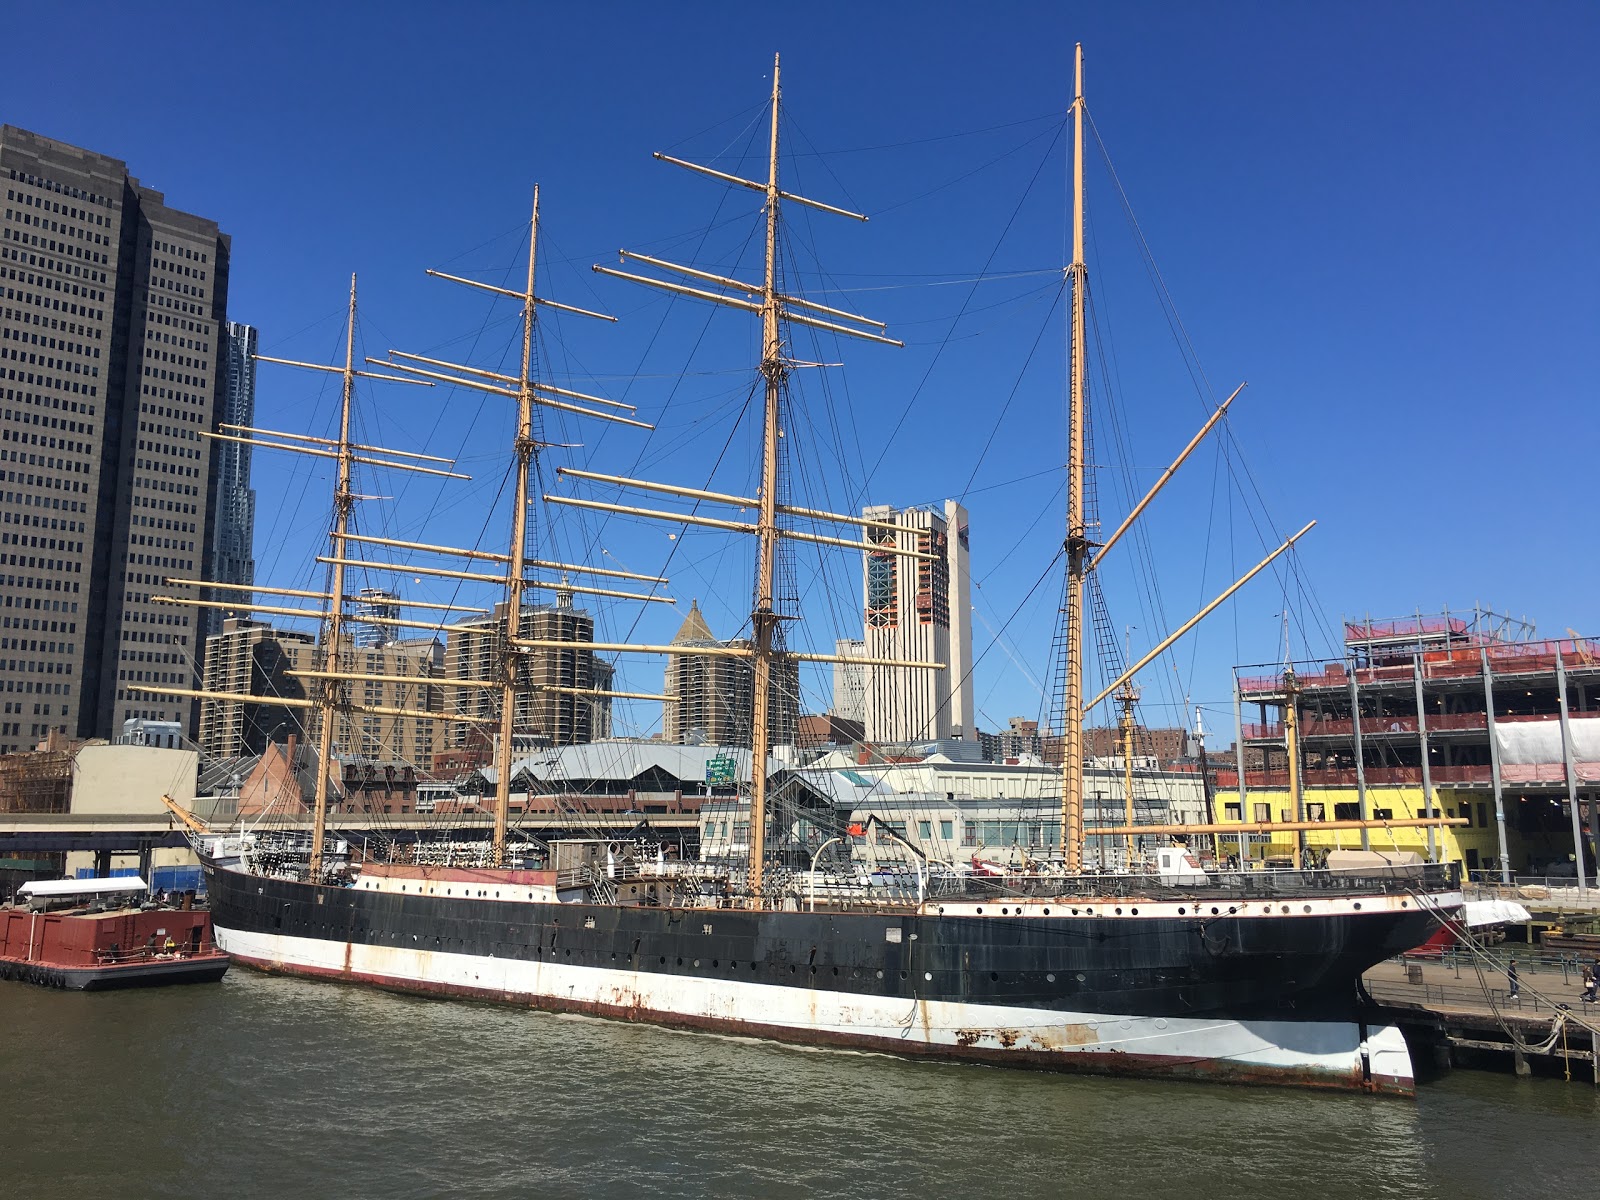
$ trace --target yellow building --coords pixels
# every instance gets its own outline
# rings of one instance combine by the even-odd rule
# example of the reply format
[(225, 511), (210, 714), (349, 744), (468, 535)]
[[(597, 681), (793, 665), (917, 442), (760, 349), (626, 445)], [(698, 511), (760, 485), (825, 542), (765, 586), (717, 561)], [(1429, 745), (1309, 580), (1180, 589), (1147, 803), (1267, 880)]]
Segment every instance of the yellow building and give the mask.
[[(1441, 790), (1435, 792), (1435, 816), (1466, 818), (1470, 823), (1464, 826), (1380, 828), (1368, 830), (1365, 841), (1360, 829), (1311, 829), (1305, 832), (1305, 846), (1319, 856), (1329, 850), (1368, 848), (1377, 851), (1414, 852), (1429, 860), (1461, 863), (1464, 869), (1480, 869), (1500, 854), (1493, 803), (1482, 795)], [(1370, 787), (1366, 793), (1371, 819), (1409, 819), (1429, 816), (1422, 787)], [(1352, 798), (1352, 788), (1303, 788), (1304, 821), (1358, 819), (1358, 803)], [(1247, 821), (1296, 821), (1294, 806), (1287, 787), (1259, 789), (1246, 787)], [(1279, 832), (1249, 836), (1249, 856), (1253, 861), (1294, 856), (1297, 849), (1296, 833)], [(1553, 850), (1547, 838), (1526, 839), (1516, 828), (1507, 828), (1508, 845), (1513, 861), (1526, 861), (1530, 855)], [(1217, 820), (1225, 824), (1241, 823), (1239, 793), (1236, 787), (1216, 792)], [(1224, 854), (1238, 854), (1238, 841), (1222, 834), (1221, 843)]]

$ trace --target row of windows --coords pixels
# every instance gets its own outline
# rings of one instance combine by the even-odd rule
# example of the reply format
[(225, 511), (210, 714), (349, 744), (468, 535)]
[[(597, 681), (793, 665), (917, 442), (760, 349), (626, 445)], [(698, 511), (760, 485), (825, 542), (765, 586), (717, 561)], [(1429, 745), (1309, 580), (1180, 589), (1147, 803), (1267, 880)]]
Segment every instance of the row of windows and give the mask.
[[(103, 336), (100, 330), (78, 322), (65, 321), (39, 313), (31, 313), (24, 310), (6, 307), (0, 312), (5, 318), (28, 324), (36, 324), (44, 328), (63, 331), (98, 340)], [(87, 306), (80, 314), (78, 306), (69, 302), (68, 309), (73, 315), (87, 316)]]
[[(15, 268), (4, 268), (3, 277), (29, 286), (62, 292), (66, 296), (77, 297), (81, 300), (105, 301), (106, 296), (104, 291), (58, 280), (54, 280)], [(104, 309), (86, 307), (66, 299), (56, 299), (20, 288), (7, 287), (3, 290), (6, 298), (20, 300), (38, 307), (89, 316), (92, 320), (104, 320)]]
[[(7, 207), (5, 214), (7, 219), (19, 220), (25, 224), (40, 224), (57, 232), (81, 235), (87, 235), (86, 239), (98, 245), (110, 245), (109, 239), (102, 235), (86, 229), (70, 227), (43, 217), (36, 218), (21, 209), (14, 210)], [(80, 210), (69, 208), (63, 210), (58, 206), (54, 211), (72, 220), (83, 220), (91, 214), (80, 214)]]
[(208, 255), (204, 252), (197, 252), (189, 248), (158, 240), (153, 240), (153, 246), (158, 251), (171, 254), (204, 263), (208, 262)]
[[(0, 238), (54, 253), (80, 258), (99, 265), (109, 264), (109, 257), (100, 251), (88, 249), (56, 240), (46, 235), (28, 233), (25, 229), (7, 228), (0, 230)], [(84, 237), (99, 245), (102, 241), (98, 235), (88, 234), (83, 230), (65, 226), (53, 221), (36, 222), (25, 216), (21, 219), (24, 224), (32, 224), (60, 235)]]
[[(112, 202), (107, 198), (83, 191), (75, 186), (64, 184), (12, 168), (10, 172), (10, 179), (107, 208), (112, 207)], [(7, 199), (38, 207), (45, 208), (58, 213), (65, 211), (78, 219), (85, 219), (97, 224), (109, 224), (109, 219), (95, 213), (82, 212), (69, 206), (65, 207), (58, 202), (35, 197), (27, 193), (8, 189)]]
[[(84, 267), (58, 259), (51, 258), (42, 252), (38, 254), (10, 247), (0, 246), (0, 259), (9, 259), (22, 265), (54, 271), (62, 275), (75, 277), (97, 283), (106, 283), (109, 279), (108, 273), (91, 267)], [(71, 289), (72, 294), (78, 294), (78, 285), (49, 279), (45, 277), (28, 275), (29, 281), (58, 290)], [(18, 278), (18, 274), (14, 273), (9, 277)]]

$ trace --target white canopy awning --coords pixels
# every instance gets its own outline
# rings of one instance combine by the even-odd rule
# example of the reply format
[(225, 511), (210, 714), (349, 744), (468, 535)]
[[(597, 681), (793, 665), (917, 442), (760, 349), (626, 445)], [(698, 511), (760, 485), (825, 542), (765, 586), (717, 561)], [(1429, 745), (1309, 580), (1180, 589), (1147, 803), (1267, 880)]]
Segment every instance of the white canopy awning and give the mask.
[(148, 885), (141, 877), (129, 877), (69, 879), (31, 882), (21, 885), (16, 893), (20, 897), (58, 898), (76, 896), (119, 895), (149, 890)]
[(1474, 928), (1491, 925), (1528, 922), (1531, 918), (1530, 912), (1523, 905), (1507, 900), (1495, 899), (1467, 901), (1464, 905), (1464, 919), (1468, 927)]

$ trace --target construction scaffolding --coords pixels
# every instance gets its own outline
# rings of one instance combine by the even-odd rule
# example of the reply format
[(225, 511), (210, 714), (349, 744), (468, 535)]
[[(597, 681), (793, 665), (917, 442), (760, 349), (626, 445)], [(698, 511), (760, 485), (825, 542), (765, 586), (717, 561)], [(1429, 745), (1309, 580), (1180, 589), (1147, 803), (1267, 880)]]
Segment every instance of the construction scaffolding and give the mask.
[(25, 753), (0, 756), (0, 813), (13, 814), (63, 813), (69, 812), (71, 794), (73, 755), (66, 749), (50, 749)]

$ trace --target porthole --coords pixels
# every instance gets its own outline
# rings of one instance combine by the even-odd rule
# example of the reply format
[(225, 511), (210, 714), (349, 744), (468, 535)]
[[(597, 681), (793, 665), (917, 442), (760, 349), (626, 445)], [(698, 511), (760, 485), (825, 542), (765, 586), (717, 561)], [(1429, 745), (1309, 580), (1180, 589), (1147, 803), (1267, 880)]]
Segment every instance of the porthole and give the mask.
[(718, 968), (719, 964), (718, 960), (713, 960), (712, 965), (713, 969)]
[[(1229, 906), (1228, 911), (1230, 915), (1235, 914), (1237, 910), (1236, 906)], [(1288, 911), (1286, 907), (1285, 911)]]
[(1138, 915), (1139, 910), (1136, 907), (1131, 910), (1131, 915)]
[(990, 972), (990, 978), (991, 982), (998, 982), (1000, 978), (998, 972)]
[(1009, 915), (1009, 909), (1004, 907), (1002, 909), (1002, 915)]
[(976, 908), (976, 914), (982, 914), (984, 909), (980, 906)]
[(795, 964), (789, 964), (789, 970), (791, 974), (796, 973), (797, 969)]
[(1080, 972), (1076, 976), (1077, 982), (1086, 982), (1086, 975)]
[(1355, 910), (1360, 910), (1362, 907), (1361, 902), (1356, 901), (1353, 906)]
[(899, 973), (900, 978), (904, 980), (908, 978), (908, 972), (902, 969)]
[(1053, 983), (1056, 981), (1056, 977), (1054, 973), (1047, 973), (1046, 978), (1047, 983)]
[(1051, 911), (1049, 907), (1045, 907), (1042, 911), (1044, 916), (1049, 916)]
[(666, 964), (667, 960), (665, 956), (661, 956), (659, 959), (659, 963), (662, 965)]
[(1120, 906), (1115, 908), (1116, 915), (1122, 915), (1123, 910)]
[(881, 969), (876, 972), (876, 978), (880, 980), (884, 979), (884, 973)]
[(925, 981), (931, 982), (933, 978), (931, 972), (925, 972), (924, 977)]
[(1283, 905), (1281, 910), (1283, 914), (1288, 914), (1290, 910), (1288, 905)]
[(1408, 907), (1409, 903), (1407, 900), (1402, 900), (1400, 903), (1402, 908)]
[(1178, 915), (1186, 915), (1186, 907), (1180, 906), (1178, 910)]
[(684, 961), (682, 957), (678, 957), (676, 961), (676, 965), (681, 967)]
[(837, 977), (840, 973), (839, 968), (833, 966), (832, 971), (833, 976)]
[(698, 969), (701, 965), (701, 959), (694, 959), (692, 964), (694, 968)]
[(1219, 908), (1214, 905), (1211, 909), (1212, 916), (1219, 914)]
[(1303, 906), (1303, 911), (1306, 913), (1312, 913), (1312, 907), (1308, 904)]
[(1071, 908), (1071, 914), (1075, 916), (1078, 915), (1078, 908)]

